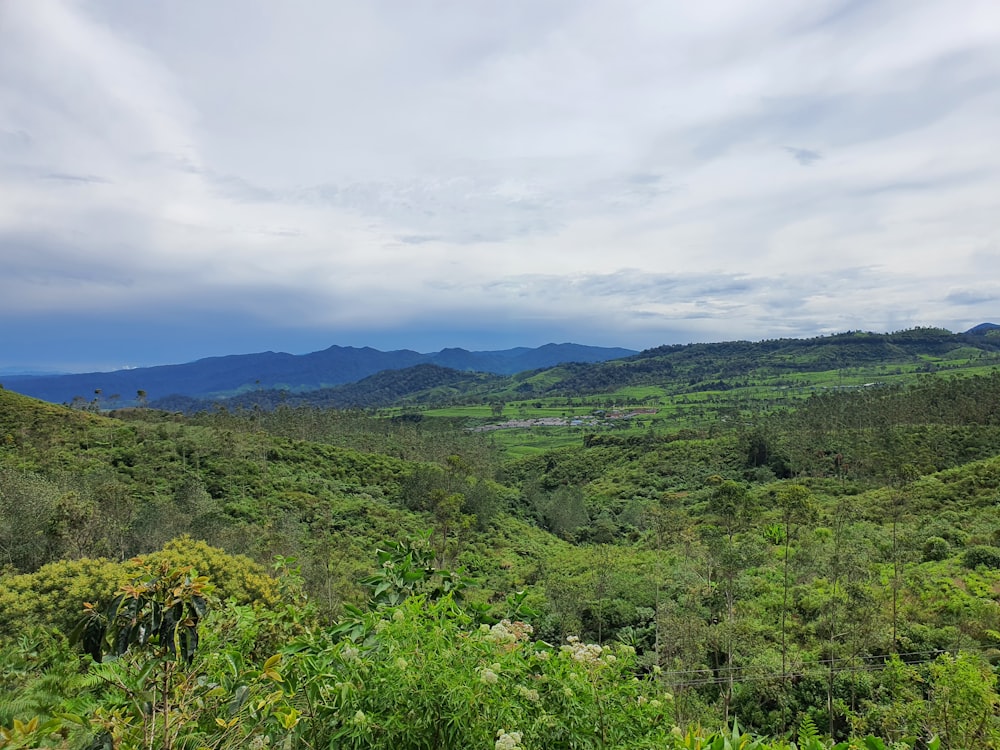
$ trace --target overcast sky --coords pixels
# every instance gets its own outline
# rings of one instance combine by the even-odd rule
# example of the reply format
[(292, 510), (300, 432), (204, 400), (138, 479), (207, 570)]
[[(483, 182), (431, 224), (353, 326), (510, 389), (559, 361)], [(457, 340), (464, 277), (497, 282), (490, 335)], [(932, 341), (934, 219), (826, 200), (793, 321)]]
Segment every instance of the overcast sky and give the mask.
[(432, 351), (448, 346), (485, 349), (566, 341), (641, 349), (666, 343), (811, 335), (855, 329), (886, 331), (927, 324), (959, 330), (1000, 317), (1000, 5), (995, 0), (497, 1), (0, 0), (0, 368), (35, 367), (77, 371), (191, 361), (202, 356), (272, 350), (305, 353), (335, 344)]

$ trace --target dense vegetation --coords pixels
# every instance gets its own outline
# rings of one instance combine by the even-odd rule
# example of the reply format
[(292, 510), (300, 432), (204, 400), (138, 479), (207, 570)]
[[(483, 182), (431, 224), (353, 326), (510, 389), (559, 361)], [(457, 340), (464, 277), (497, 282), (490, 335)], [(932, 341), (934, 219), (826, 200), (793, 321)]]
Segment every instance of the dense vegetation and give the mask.
[[(383, 415), (294, 405), (182, 415), (148, 409), (74, 410), (0, 392), (0, 747), (490, 747), (785, 747), (827, 747), (833, 740), (867, 747), (939, 743), (947, 748), (1000, 747), (996, 670), (1000, 653), (1000, 373), (978, 366), (965, 377), (924, 374), (903, 384), (818, 390), (791, 403), (720, 398), (703, 416), (538, 429), (532, 451), (508, 451), (497, 434), (464, 429), (511, 409), (510, 402), (473, 419), (400, 411)], [(689, 364), (711, 382), (745, 369), (735, 349), (732, 363)], [(590, 411), (548, 400), (528, 410)], [(885, 341), (869, 366), (885, 368)], [(795, 345), (776, 341), (775, 356)]]
[(759, 386), (768, 387), (768, 403), (788, 403), (802, 394), (833, 387), (849, 387), (867, 382), (860, 375), (880, 383), (909, 383), (915, 374), (984, 369), (1000, 364), (1000, 335), (955, 334), (939, 329), (916, 329), (889, 334), (856, 332), (808, 339), (786, 339), (665, 346), (620, 359), (597, 363), (577, 362), (501, 376), (426, 364), (390, 370), (337, 387), (303, 391), (286, 388), (245, 387), (240, 394), (216, 401), (177, 396), (157, 398), (154, 407), (191, 413), (209, 410), (222, 403), (228, 410), (304, 405), (320, 408), (374, 408), (398, 405), (420, 408), (444, 404), (494, 404), (506, 402), (553, 403), (557, 400), (600, 405), (610, 394), (621, 393), (620, 402), (638, 406), (656, 401), (656, 396), (694, 397), (721, 392), (726, 403), (760, 399)]
[(292, 393), (322, 389), (353, 382), (382, 372), (427, 365), (457, 370), (509, 374), (569, 361), (580, 362), (597, 362), (633, 354), (632, 350), (565, 344), (548, 344), (534, 349), (524, 348), (482, 352), (453, 348), (430, 354), (423, 354), (409, 350), (385, 352), (368, 347), (360, 348), (337, 346), (303, 355), (269, 352), (208, 358), (185, 364), (125, 369), (111, 372), (61, 375), (9, 376), (6, 383), (10, 389), (45, 400), (68, 403), (77, 399), (88, 400), (94, 391), (100, 391), (111, 404), (135, 405), (134, 394), (141, 390), (152, 401), (177, 394), (190, 398), (215, 398), (268, 389)]

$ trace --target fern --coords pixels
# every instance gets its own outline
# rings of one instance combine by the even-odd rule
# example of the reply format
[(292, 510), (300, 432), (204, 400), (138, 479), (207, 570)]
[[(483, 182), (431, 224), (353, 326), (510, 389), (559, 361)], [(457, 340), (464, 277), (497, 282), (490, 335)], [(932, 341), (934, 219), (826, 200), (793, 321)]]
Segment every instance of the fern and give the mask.
[(10, 726), (14, 719), (23, 719), (33, 716), (37, 713), (36, 707), (36, 703), (33, 696), (18, 695), (6, 694), (8, 695), (0, 694), (0, 726)]
[(816, 724), (809, 714), (805, 714), (800, 724), (797, 737), (799, 750), (822, 750), (823, 746)]

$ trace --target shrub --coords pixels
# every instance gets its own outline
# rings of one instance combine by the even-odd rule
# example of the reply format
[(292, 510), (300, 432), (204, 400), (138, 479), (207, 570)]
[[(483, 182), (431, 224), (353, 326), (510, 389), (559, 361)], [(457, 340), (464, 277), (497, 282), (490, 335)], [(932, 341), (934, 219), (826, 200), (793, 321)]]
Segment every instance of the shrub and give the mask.
[[(84, 602), (103, 602), (108, 600), (121, 585), (139, 575), (140, 567), (134, 560), (118, 563), (102, 558), (94, 559), (83, 558), (78, 560), (63, 560), (47, 564), (32, 573), (9, 576), (0, 579), (0, 637), (8, 637), (32, 625), (53, 627), (66, 634), (74, 628), (84, 611)], [(232, 555), (199, 541), (184, 537), (170, 542), (161, 550), (144, 557), (145, 561), (153, 565), (190, 566), (211, 579), (219, 598), (271, 606), (279, 602), (277, 583), (267, 575), (263, 567), (243, 555)]]
[(368, 614), (364, 632), (330, 645), (318, 640), (297, 652), (285, 673), (286, 679), (302, 680), (298, 688), (319, 711), (308, 730), (311, 747), (386, 748), (557, 747), (663, 748), (671, 727), (671, 701), (652, 681), (634, 678), (634, 651), (626, 646), (604, 647), (570, 638), (561, 648), (530, 640), (531, 628), (524, 623), (506, 621), (476, 628), (449, 596), (432, 603), (422, 596), (413, 596), (399, 606)]
[(970, 548), (965, 551), (962, 556), (962, 564), (968, 568), (974, 568), (982, 566), (992, 569), (1000, 569), (1000, 548), (983, 545), (978, 545)]
[(997, 678), (992, 669), (974, 654), (961, 653), (956, 657), (946, 653), (938, 657), (931, 667), (931, 694), (927, 704), (929, 724), (940, 732), (942, 743), (945, 747), (978, 748), (997, 747), (1000, 742), (1000, 722), (997, 715), (1000, 699), (996, 691)]
[(944, 538), (935, 536), (927, 539), (923, 546), (923, 561), (940, 561), (945, 559), (951, 554), (951, 544)]

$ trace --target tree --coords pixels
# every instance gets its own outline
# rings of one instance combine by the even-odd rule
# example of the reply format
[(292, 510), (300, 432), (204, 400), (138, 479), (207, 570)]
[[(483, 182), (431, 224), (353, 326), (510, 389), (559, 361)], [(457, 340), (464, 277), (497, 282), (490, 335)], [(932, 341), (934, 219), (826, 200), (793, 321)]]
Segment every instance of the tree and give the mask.
[[(73, 636), (99, 664), (108, 656), (113, 659), (109, 669), (101, 673), (108, 681), (126, 692), (134, 709), (135, 718), (142, 727), (143, 746), (152, 747), (157, 738), (163, 750), (170, 750), (183, 728), (177, 725), (178, 679), (185, 665), (190, 665), (198, 645), (198, 624), (207, 611), (208, 578), (198, 576), (189, 568), (171, 568), (165, 563), (156, 568), (148, 565), (139, 579), (122, 587), (115, 598), (104, 608), (85, 603), (85, 616)], [(126, 661), (120, 659), (130, 652), (134, 658)]]
[(775, 497), (781, 516), (784, 535), (783, 572), (783, 591), (780, 629), (781, 633), (782, 718), (783, 732), (787, 729), (787, 719), (785, 710), (787, 702), (787, 621), (788, 607), (790, 543), (797, 524), (807, 518), (812, 512), (811, 496), (808, 488), (799, 484), (785, 484), (778, 489)]
[(583, 491), (579, 487), (567, 485), (563, 485), (544, 498), (542, 510), (546, 524), (553, 533), (566, 539), (573, 540), (576, 536), (579, 529), (586, 527), (590, 520), (585, 504)]
[(726, 688), (723, 699), (725, 723), (729, 724), (729, 712), (733, 697), (735, 673), (734, 659), (736, 619), (736, 603), (741, 573), (757, 561), (756, 551), (736, 541), (736, 534), (745, 528), (751, 517), (755, 502), (746, 486), (730, 480), (724, 480), (717, 475), (709, 478), (709, 483), (714, 486), (709, 499), (709, 509), (719, 520), (725, 532), (724, 537), (709, 545), (719, 572), (719, 580), (715, 591), (722, 596), (725, 608), (725, 627), (722, 635), (725, 652)]
[[(435, 523), (435, 532), (439, 539), (437, 547), (438, 565), (443, 567), (448, 557), (448, 550), (449, 536), (455, 534), (459, 536), (471, 529), (474, 523), (474, 517), (464, 514), (465, 496), (459, 493), (449, 493), (442, 489), (436, 489), (431, 492), (431, 510)], [(457, 550), (453, 550), (453, 554), (457, 554)]]
[(906, 486), (919, 477), (919, 473), (913, 465), (908, 463), (898, 466), (894, 466), (891, 472), (891, 486), (888, 505), (886, 509), (891, 521), (891, 536), (893, 569), (892, 592), (892, 648), (896, 651), (898, 640), (898, 603), (899, 591), (902, 585), (902, 575), (904, 563), (901, 557), (898, 539), (898, 528), (906, 509), (904, 501), (903, 491)]
[(751, 518), (756, 502), (745, 485), (731, 480), (724, 480), (716, 475), (709, 478), (709, 484), (713, 486), (708, 505), (710, 511), (718, 518), (726, 533), (727, 537), (731, 543), (736, 533), (744, 528)]
[(929, 725), (939, 732), (943, 746), (951, 748), (976, 748), (997, 747), (1000, 742), (1000, 721), (997, 717), (1000, 699), (996, 691), (997, 677), (992, 668), (973, 654), (963, 652), (955, 656), (943, 653), (931, 666), (931, 694), (927, 704)]

